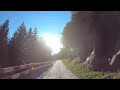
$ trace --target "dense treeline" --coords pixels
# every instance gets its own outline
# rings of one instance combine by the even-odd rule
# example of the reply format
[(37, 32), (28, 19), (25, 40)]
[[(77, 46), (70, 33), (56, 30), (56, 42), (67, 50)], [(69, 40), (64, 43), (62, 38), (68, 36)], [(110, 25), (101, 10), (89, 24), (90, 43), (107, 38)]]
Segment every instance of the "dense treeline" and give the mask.
[(38, 33), (36, 27), (34, 31), (31, 27), (28, 31), (26, 28), (23, 22), (15, 32), (11, 38), (8, 37), (9, 27), (9, 20), (6, 20), (0, 27), (0, 67), (5, 67), (17, 65), (31, 63), (35, 63), (43, 61), (51, 60), (51, 49), (48, 47), (47, 47), (42, 38), (43, 37), (38, 37)]
[[(67, 23), (62, 34), (63, 35), (62, 40), (63, 45), (65, 50), (67, 49), (68, 53), (70, 52), (70, 48), (79, 48), (80, 52), (79, 55), (80, 59), (79, 62), (87, 64), (87, 65), (90, 69), (104, 71), (108, 70), (113, 71), (117, 71), (120, 67), (120, 53), (116, 53), (120, 51), (120, 12), (118, 11), (72, 11), (72, 16), (71, 21)], [(62, 49), (61, 53), (63, 51)]]

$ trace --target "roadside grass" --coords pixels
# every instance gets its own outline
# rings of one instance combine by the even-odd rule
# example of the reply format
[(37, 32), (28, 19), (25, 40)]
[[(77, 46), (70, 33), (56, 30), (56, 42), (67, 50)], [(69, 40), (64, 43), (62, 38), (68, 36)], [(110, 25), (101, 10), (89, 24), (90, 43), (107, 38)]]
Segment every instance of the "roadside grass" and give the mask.
[(89, 70), (87, 69), (85, 65), (76, 63), (74, 60), (70, 61), (66, 59), (62, 60), (62, 61), (66, 67), (70, 70), (72, 71), (70, 72), (72, 72), (81, 79), (120, 79), (120, 72), (116, 73), (106, 72), (100, 72)]

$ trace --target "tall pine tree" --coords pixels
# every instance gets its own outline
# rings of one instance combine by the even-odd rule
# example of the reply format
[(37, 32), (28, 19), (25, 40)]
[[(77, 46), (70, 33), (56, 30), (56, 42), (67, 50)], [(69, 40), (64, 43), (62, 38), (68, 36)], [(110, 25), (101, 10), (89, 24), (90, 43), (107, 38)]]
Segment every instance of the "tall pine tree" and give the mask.
[(9, 60), (8, 53), (8, 33), (9, 29), (8, 24), (9, 26), (9, 20), (6, 20), (5, 23), (3, 23), (0, 27), (0, 67), (4, 67), (9, 66), (9, 61), (8, 58)]

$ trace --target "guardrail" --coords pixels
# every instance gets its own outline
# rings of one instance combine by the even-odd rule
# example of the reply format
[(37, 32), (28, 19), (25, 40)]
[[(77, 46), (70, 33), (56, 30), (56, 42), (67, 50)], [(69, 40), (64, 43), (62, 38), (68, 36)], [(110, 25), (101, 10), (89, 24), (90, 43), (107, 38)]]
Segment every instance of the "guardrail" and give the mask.
[[(25, 75), (41, 68), (53, 64), (53, 61), (48, 61), (48, 62), (41, 62), (41, 63), (30, 63), (31, 64), (19, 65), (19, 66), (13, 66), (14, 67), (0, 68), (0, 75), (5, 74), (10, 72), (18, 71), (22, 69), (25, 69), (25, 68), (31, 68), (25, 71), (12, 75), (0, 79), (15, 79), (20, 77), (24, 75)], [(43, 66), (42, 64), (44, 64)], [(42, 66), (41, 65), (42, 65)]]

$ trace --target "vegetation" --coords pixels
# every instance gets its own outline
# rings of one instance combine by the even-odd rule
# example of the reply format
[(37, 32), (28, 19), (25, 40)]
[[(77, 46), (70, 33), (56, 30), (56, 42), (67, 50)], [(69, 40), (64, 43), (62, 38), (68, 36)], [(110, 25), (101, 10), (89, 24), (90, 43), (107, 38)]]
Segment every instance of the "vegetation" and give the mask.
[(85, 65), (76, 63), (75, 60), (69, 61), (71, 60), (66, 59), (62, 60), (62, 61), (68, 69), (72, 71), (75, 75), (82, 79), (120, 79), (120, 72), (116, 73), (104, 72), (100, 72), (89, 70), (87, 69)]
[(89, 54), (93, 51), (94, 47), (94, 42), (90, 40), (93, 39), (94, 39), (95, 33), (94, 35), (94, 31), (91, 28), (92, 25), (90, 25), (94, 23), (91, 23), (94, 16), (93, 13), (95, 12), (85, 11), (73, 11), (71, 12), (72, 14), (71, 21), (66, 24), (62, 33), (62, 41), (64, 48), (67, 48), (70, 52), (71, 47), (72, 48), (75, 50), (77, 47), (79, 51), (80, 49), (80, 53), (78, 53), (76, 57), (78, 57), (79, 56), (83, 62), (85, 61)]
[[(74, 51), (77, 47), (80, 53), (77, 53), (78, 56), (75, 56), (80, 58), (79, 61), (80, 63), (84, 63), (89, 62), (91, 63), (87, 63), (90, 69), (97, 71), (115, 71), (117, 72), (120, 68), (120, 52), (119, 54), (120, 46), (120, 31), (119, 33), (120, 27), (120, 12), (118, 11), (74, 11), (70, 12), (72, 13), (71, 21), (68, 22), (64, 28), (63, 32), (62, 33), (62, 41), (64, 48), (63, 52), (61, 51), (62, 54), (67, 48), (67, 55), (70, 53), (70, 49), (74, 49)], [(92, 59), (87, 60), (87, 59), (91, 54), (94, 50), (95, 52), (95, 57)], [(67, 58), (67, 56), (65, 57), (62, 58)], [(114, 57), (115, 56), (117, 57)]]
[(51, 56), (51, 49), (46, 46), (42, 38), (38, 38), (38, 34), (37, 29), (36, 27), (34, 31), (31, 27), (28, 31), (26, 28), (25, 24), (23, 22), (15, 32), (11, 38), (8, 38), (9, 26), (9, 20), (6, 20), (0, 27), (0, 67), (5, 67), (17, 65), (31, 63), (35, 63), (48, 60), (48, 57), (50, 61), (51, 59), (50, 60)]

